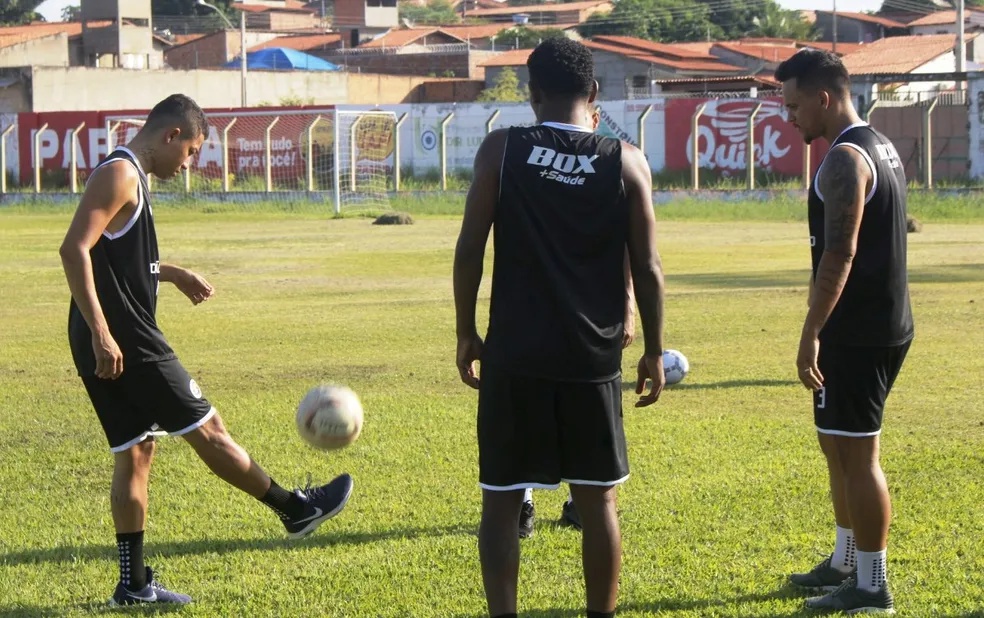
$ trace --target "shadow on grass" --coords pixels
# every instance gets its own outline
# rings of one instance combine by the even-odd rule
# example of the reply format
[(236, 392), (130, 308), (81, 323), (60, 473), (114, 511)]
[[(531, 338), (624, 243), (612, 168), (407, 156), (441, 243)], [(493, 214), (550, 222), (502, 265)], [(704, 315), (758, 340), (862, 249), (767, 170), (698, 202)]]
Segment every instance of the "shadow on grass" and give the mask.
[[(803, 269), (729, 273), (686, 273), (682, 274), (666, 273), (667, 288), (672, 289), (676, 284), (698, 288), (742, 289), (798, 287), (806, 288), (809, 278), (809, 262), (805, 261)], [(984, 282), (984, 264), (978, 263), (934, 265), (909, 268), (909, 283), (953, 283)]]
[[(749, 379), (747, 380), (730, 380), (718, 382), (700, 383), (692, 383), (684, 382), (664, 387), (664, 392), (671, 392), (677, 390), (713, 390), (752, 387), (786, 387), (800, 385), (798, 381), (792, 380), (770, 379)], [(623, 379), (622, 390), (635, 392), (635, 379), (627, 375)]]
[[(290, 540), (282, 537), (274, 538), (238, 539), (209, 539), (148, 543), (145, 550), (149, 563), (157, 556), (169, 557), (190, 555), (219, 554), (246, 551), (281, 551), (286, 552), (316, 548), (328, 548), (336, 546), (359, 545), (394, 539), (410, 539), (477, 534), (477, 524), (473, 526), (461, 524), (437, 527), (403, 528), (377, 532), (346, 532), (333, 534), (327, 531), (302, 540)], [(11, 566), (44, 563), (73, 562), (81, 560), (116, 560), (116, 546), (106, 545), (67, 546), (19, 551), (0, 555), (0, 565)]]
[(0, 618), (52, 618), (82, 611), (87, 615), (114, 616), (157, 616), (176, 613), (183, 611), (184, 607), (179, 605), (153, 604), (115, 608), (108, 606), (108, 596), (106, 602), (92, 603), (82, 603), (72, 606), (53, 606), (49, 607), (22, 605), (8, 606), (9, 607), (0, 606)]
[[(721, 608), (732, 605), (780, 600), (804, 599), (807, 595), (796, 589), (788, 586), (770, 592), (746, 594), (728, 598), (710, 599), (689, 599), (667, 598), (648, 601), (632, 601), (619, 604), (617, 613), (632, 612), (650, 612), (654, 613), (678, 611), (690, 611), (714, 608)], [(548, 609), (520, 609), (519, 615), (525, 618), (584, 618), (585, 609), (552, 608)], [(740, 618), (792, 618), (807, 617), (816, 618), (816, 612), (812, 612), (801, 606), (794, 610), (785, 613), (774, 610), (752, 611), (735, 614)], [(456, 618), (488, 618), (488, 614), (470, 614), (457, 616)]]

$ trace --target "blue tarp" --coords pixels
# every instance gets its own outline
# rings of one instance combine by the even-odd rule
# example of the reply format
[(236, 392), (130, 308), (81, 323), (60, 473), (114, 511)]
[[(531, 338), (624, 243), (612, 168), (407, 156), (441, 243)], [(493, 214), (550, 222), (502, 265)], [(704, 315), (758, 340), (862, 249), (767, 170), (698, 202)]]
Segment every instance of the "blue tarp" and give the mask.
[[(268, 70), (299, 70), (322, 71), (340, 71), (339, 66), (312, 55), (288, 48), (274, 47), (246, 53), (247, 69)], [(242, 59), (238, 57), (222, 66), (229, 68), (240, 68)]]

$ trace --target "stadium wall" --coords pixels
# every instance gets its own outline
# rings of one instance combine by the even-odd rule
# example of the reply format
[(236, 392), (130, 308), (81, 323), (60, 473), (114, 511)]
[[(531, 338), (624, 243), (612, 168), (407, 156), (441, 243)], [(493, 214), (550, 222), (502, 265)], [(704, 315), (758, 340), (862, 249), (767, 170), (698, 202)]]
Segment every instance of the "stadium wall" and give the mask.
[[(601, 134), (622, 138), (643, 148), (653, 171), (687, 174), (694, 156), (692, 118), (699, 105), (706, 104), (698, 124), (697, 157), (703, 174), (744, 177), (749, 113), (761, 103), (755, 122), (755, 157), (757, 169), (779, 176), (801, 179), (804, 169), (804, 146), (798, 132), (787, 122), (779, 99), (770, 98), (680, 98), (656, 99), (600, 102)], [(400, 167), (420, 176), (441, 168), (441, 123), (447, 119), (445, 136), (448, 172), (468, 172), (491, 119), (491, 129), (531, 124), (534, 116), (526, 103), (413, 104), (380, 102), (379, 108), (408, 116), (401, 126)], [(33, 134), (46, 122), (48, 126), (40, 139), (43, 168), (56, 174), (68, 168), (72, 130), (85, 120), (87, 126), (79, 135), (77, 154), (80, 172), (90, 168), (106, 154), (105, 118), (121, 112), (85, 112), (66, 111), (1, 116), (2, 126), (17, 125), (7, 138), (8, 168), (23, 182), (31, 181)], [(974, 80), (970, 106), (939, 107), (934, 111), (932, 153), (935, 180), (962, 178), (984, 178), (984, 88)], [(919, 180), (925, 152), (920, 108), (882, 107), (875, 111), (871, 122), (896, 142), (911, 180)], [(270, 119), (277, 115), (277, 109), (223, 109), (227, 113), (249, 115), (252, 120), (239, 122), (229, 139), (253, 142), (264, 139), (265, 115)], [(296, 126), (282, 122), (271, 138), (292, 144), (300, 158), (303, 140), (299, 134), (304, 119)], [(810, 174), (814, 173), (825, 152), (825, 145), (815, 142), (810, 148)], [(364, 105), (337, 105), (339, 110), (364, 110), (373, 107)], [(219, 133), (210, 136), (210, 148), (221, 148)], [(130, 115), (138, 119), (146, 113), (138, 109)], [(363, 94), (371, 98), (370, 83)], [(317, 113), (309, 111), (312, 120)]]

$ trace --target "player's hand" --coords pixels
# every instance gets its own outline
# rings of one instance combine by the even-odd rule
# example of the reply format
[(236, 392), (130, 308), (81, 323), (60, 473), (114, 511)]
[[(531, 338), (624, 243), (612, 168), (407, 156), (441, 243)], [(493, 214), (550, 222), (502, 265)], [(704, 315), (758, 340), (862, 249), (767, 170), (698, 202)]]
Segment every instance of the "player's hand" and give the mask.
[(113, 337), (108, 333), (102, 335), (94, 333), (92, 337), (92, 345), (96, 363), (95, 374), (98, 378), (114, 380), (122, 374), (123, 370), (123, 356), (121, 351)]
[(811, 334), (804, 333), (800, 341), (796, 364), (798, 372), (798, 378), (805, 387), (816, 392), (822, 387), (824, 379), (819, 369), (818, 364), (819, 342), (817, 337)]
[(480, 360), (484, 344), (481, 338), (476, 334), (472, 336), (458, 339), (457, 347), (456, 362), (461, 380), (467, 385), (475, 389), (479, 388), (480, 381), (478, 373), (476, 370), (475, 362)]
[(180, 276), (175, 279), (174, 285), (196, 305), (206, 301), (214, 294), (214, 289), (204, 278), (190, 270), (183, 270)]
[[(658, 400), (666, 382), (662, 354), (658, 355), (642, 356), (638, 366), (638, 377), (636, 385), (636, 393), (640, 398), (635, 407), (645, 407), (653, 404)], [(647, 381), (650, 381), (650, 393), (643, 395)]]
[(634, 311), (628, 310), (626, 313), (624, 323), (622, 345), (622, 349), (626, 348), (634, 342), (636, 330), (636, 320)]

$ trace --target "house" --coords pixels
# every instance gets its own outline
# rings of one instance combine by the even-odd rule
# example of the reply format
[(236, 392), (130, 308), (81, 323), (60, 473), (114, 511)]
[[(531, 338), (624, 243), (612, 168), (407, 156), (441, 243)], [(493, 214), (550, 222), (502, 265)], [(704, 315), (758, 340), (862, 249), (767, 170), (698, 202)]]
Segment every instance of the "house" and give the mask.
[[(174, 69), (216, 68), (237, 57), (241, 54), (243, 43), (240, 31), (228, 29), (219, 31), (192, 39), (185, 43), (173, 46), (164, 53), (164, 60), (167, 66)], [(249, 50), (281, 37), (282, 33), (272, 32), (264, 30), (246, 30), (245, 47)]]
[(354, 48), (366, 39), (385, 33), (399, 25), (399, 18), (397, 4), (397, 0), (334, 0), (333, 28), (342, 35), (345, 47)]
[(492, 87), (506, 68), (513, 70), (517, 74), (520, 90), (526, 90), (529, 80), (529, 73), (526, 64), (532, 49), (515, 49), (496, 54), (495, 56), (484, 61), (481, 66), (484, 68), (486, 88)]
[(247, 0), (230, 4), (232, 8), (246, 13), (248, 27), (253, 30), (286, 31), (317, 28), (323, 26), (319, 11), (298, 0)]
[(0, 67), (32, 66), (116, 66), (135, 69), (160, 68), (164, 66), (163, 53), (171, 44), (167, 39), (154, 33), (146, 20), (142, 26), (139, 20), (124, 19), (122, 29), (107, 19), (92, 19), (85, 22), (34, 23), (16, 26), (0, 27)]
[(339, 48), (315, 54), (349, 71), (386, 74), (483, 79), (485, 74), (481, 64), (495, 53), (472, 48), (467, 41), (441, 27), (426, 28), (392, 29), (352, 49)]
[(502, 22), (528, 25), (584, 23), (593, 14), (610, 12), (614, 6), (613, 2), (609, 0), (586, 0), (585, 1), (549, 4), (539, 4), (519, 6), (507, 6), (496, 8), (470, 10), (463, 13), (463, 17), (487, 20), (491, 22)]
[(592, 51), (595, 63), (595, 73), (600, 86), (599, 98), (609, 100), (635, 97), (650, 90), (656, 80), (693, 77), (726, 77), (746, 74), (747, 70), (739, 66), (729, 64), (710, 54), (670, 44), (657, 43), (639, 38), (607, 35), (593, 37), (582, 42)]
[(319, 52), (329, 52), (342, 46), (341, 34), (336, 33), (317, 34), (290, 34), (278, 36), (248, 48), (248, 52), (257, 51), (263, 49), (276, 47), (287, 48), (315, 55)]
[[(753, 74), (764, 73), (772, 74), (779, 64), (804, 48), (809, 47), (830, 51), (833, 43), (828, 43), (776, 38), (748, 38), (736, 41), (701, 43), (701, 47), (706, 45), (708, 53), (728, 64), (742, 67)], [(858, 49), (861, 44), (838, 43), (836, 53), (841, 56)]]
[(441, 26), (442, 30), (468, 42), (472, 48), (496, 51), (518, 48), (517, 41), (511, 37), (511, 31), (518, 27), (524, 28), (535, 31), (540, 30), (544, 31), (561, 30), (568, 37), (577, 40), (582, 39), (577, 32), (578, 23), (563, 24), (555, 23), (542, 25), (530, 24), (518, 24), (498, 22), (489, 24)]
[[(956, 11), (952, 10), (934, 12), (907, 23), (911, 35), (941, 34), (957, 34), (957, 20)], [(966, 9), (964, 15), (964, 24), (965, 32), (972, 32), (984, 30), (984, 12), (971, 9)]]
[[(956, 67), (953, 36), (949, 34), (890, 37), (867, 45), (843, 58), (845, 66), (852, 76), (852, 92), (859, 104), (859, 108), (863, 109), (883, 90), (890, 89), (897, 97), (917, 99), (920, 93), (931, 93), (954, 89), (955, 82), (942, 76), (938, 80), (923, 82), (908, 81), (905, 77), (910, 74), (945, 74), (954, 72)], [(969, 33), (967, 37), (968, 52), (967, 59), (975, 63), (984, 60), (984, 46), (979, 43), (979, 33)], [(890, 76), (898, 76), (891, 84), (877, 84), (872, 77), (879, 77), (881, 81)]]
[(891, 36), (903, 35), (908, 34), (907, 26), (903, 23), (887, 18), (863, 13), (819, 10), (815, 10), (816, 19), (815, 24), (817, 31), (821, 33), (820, 40), (827, 42), (834, 41), (834, 30), (836, 26), (836, 42), (868, 43)]

